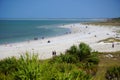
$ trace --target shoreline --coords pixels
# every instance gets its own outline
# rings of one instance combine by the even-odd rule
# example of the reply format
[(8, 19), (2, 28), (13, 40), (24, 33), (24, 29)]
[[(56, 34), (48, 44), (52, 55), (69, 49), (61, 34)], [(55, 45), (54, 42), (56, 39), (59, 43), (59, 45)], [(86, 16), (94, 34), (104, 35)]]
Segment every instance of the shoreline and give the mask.
[[(84, 42), (88, 44), (93, 50), (101, 52), (109, 52), (120, 51), (120, 45), (115, 45), (115, 48), (113, 48), (111, 47), (111, 43), (98, 43), (98, 41), (111, 37), (115, 37), (115, 34), (117, 33), (113, 32), (113, 31), (114, 28), (112, 27), (97, 26), (91, 25), (85, 25), (80, 23), (77, 23), (73, 24), (68, 24), (60, 26), (62, 28), (67, 28), (71, 30), (71, 32), (67, 34), (59, 36), (51, 37), (43, 39), (29, 41), (28, 43), (28, 41), (16, 43), (12, 43), (7, 45), (0, 45), (0, 59), (2, 59), (4, 58), (13, 56), (18, 57), (21, 55), (25, 54), (25, 52), (30, 52), (30, 54), (38, 54), (40, 59), (47, 59), (52, 57), (52, 51), (56, 51), (58, 56), (61, 53), (63, 53), (73, 45), (77, 45), (81, 42)], [(109, 35), (106, 34), (109, 33)], [(50, 43), (47, 42), (50, 41)]]
[[(61, 36), (65, 34), (67, 32), (71, 31), (69, 30), (69, 28), (66, 28), (63, 31), (61, 27), (58, 27), (64, 24), (53, 24), (51, 25), (51, 24), (50, 25), (42, 25), (42, 27), (45, 27), (45, 29), (47, 29), (47, 27), (51, 27), (52, 26), (53, 28), (56, 28), (56, 29), (61, 29), (61, 30), (58, 31), (58, 32), (54, 31), (54, 34), (51, 34), (49, 35), (49, 34), (45, 34), (45, 35), (44, 34), (42, 35), (42, 34), (36, 34), (31, 36), (29, 35), (26, 38), (24, 35), (23, 37), (17, 37), (17, 38), (16, 37), (10, 38), (10, 39), (9, 38), (4, 39), (4, 38), (1, 38), (1, 40), (0, 40), (0, 45), (4, 45), (4, 44), (14, 44), (14, 43), (22, 43), (22, 42), (27, 42), (27, 41), (34, 41), (34, 38), (38, 38), (40, 40), (42, 39), (43, 36), (44, 38), (51, 38), (51, 37)], [(35, 28), (37, 28), (39, 30), (41, 28), (41, 26), (37, 26)], [(40, 33), (42, 33), (41, 31)], [(46, 26), (48, 26), (46, 27)]]
[[(38, 38), (38, 40), (34, 40), (35, 37), (33, 39), (29, 39), (30, 40), (16, 41), (16, 42), (6, 42), (6, 43), (1, 43), (0, 46), (6, 45), (7, 44), (7, 45), (10, 45), (10, 44), (18, 44), (19, 43), (20, 44), (21, 43), (22, 44), (22, 43), (26, 43), (26, 42), (34, 42), (34, 41), (38, 41), (38, 40), (40, 41), (40, 40), (44, 40), (44, 39), (56, 38), (61, 36), (65, 36), (65, 35), (71, 34), (72, 32), (77, 33), (77, 31), (73, 29), (76, 29), (76, 28), (71, 29), (69, 26), (72, 26), (73, 24), (78, 24), (78, 23), (74, 23), (72, 24), (70, 23), (70, 24), (64, 24), (65, 26), (63, 26), (62, 24), (60, 24), (57, 27), (59, 27), (59, 28), (65, 28), (65, 29), (68, 29), (68, 31), (64, 33), (59, 35), (59, 34), (58, 35), (54, 35), (54, 36), (47, 36), (47, 37), (42, 36), (44, 37), (44, 39), (42, 39), (42, 37), (40, 38), (40, 37), (36, 37), (36, 38)], [(78, 28), (77, 28), (78, 29)], [(75, 32), (74, 32), (75, 31)]]

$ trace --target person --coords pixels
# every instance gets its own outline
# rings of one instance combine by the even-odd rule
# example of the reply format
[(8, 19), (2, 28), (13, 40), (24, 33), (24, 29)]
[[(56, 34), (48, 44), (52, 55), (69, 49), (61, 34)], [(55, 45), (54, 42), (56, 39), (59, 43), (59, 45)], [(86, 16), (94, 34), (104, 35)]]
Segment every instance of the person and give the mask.
[(96, 37), (96, 35), (93, 36)]
[(114, 43), (112, 43), (112, 48), (114, 48)]
[(49, 39), (47, 43), (50, 43), (50, 41)]
[(56, 56), (56, 51), (54, 51), (54, 56)]
[(52, 56), (56, 56), (56, 51), (52, 51)]

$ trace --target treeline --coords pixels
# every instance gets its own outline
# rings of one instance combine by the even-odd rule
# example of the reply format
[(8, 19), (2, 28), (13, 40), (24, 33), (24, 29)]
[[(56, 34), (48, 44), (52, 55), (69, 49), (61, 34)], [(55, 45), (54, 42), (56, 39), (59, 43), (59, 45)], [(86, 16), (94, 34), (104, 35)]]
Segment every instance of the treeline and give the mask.
[(120, 17), (116, 18), (112, 18), (107, 20), (109, 22), (120, 22)]
[[(92, 80), (96, 74), (98, 70), (97, 71), (98, 67), (99, 59), (98, 54), (100, 53), (96, 52), (92, 52), (91, 48), (87, 44), (83, 43), (81, 43), (77, 46), (74, 45), (63, 54), (61, 52), (61, 55), (57, 56), (53, 56), (53, 58), (45, 60), (40, 60), (38, 59), (38, 55), (31, 55), (28, 53), (27, 52), (25, 56), (21, 55), (22, 56), (18, 59), (14, 57), (4, 59), (0, 61), (0, 80)], [(113, 79), (109, 76), (111, 76), (111, 72), (112, 74), (113, 75), (117, 73), (115, 72), (119, 72), (119, 68), (117, 68), (113, 73), (110, 71), (112, 70), (108, 70), (106, 74), (106, 79), (111, 80), (109, 79)], [(112, 78), (118, 78), (120, 74), (118, 73), (117, 74), (118, 75)]]
[(110, 18), (106, 19), (103, 21), (90, 22), (87, 22), (86, 24), (86, 22), (82, 24), (93, 25), (97, 25), (110, 26), (120, 26), (120, 17), (117, 18)]

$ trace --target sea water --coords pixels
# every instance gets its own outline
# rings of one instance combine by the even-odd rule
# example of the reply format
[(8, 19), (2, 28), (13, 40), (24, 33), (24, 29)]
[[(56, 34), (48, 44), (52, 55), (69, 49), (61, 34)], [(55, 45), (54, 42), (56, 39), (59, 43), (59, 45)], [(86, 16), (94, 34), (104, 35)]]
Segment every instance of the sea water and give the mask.
[(63, 20), (65, 19), (61, 20), (52, 20), (48, 19), (50, 20), (0, 20), (0, 44), (8, 43), (12, 43), (24, 41), (33, 40), (36, 36), (39, 40), (40, 39), (43, 37), (48, 38), (46, 37), (51, 37), (58, 36), (66, 34), (65, 33), (70, 31), (69, 29), (58, 27), (64, 24), (68, 24), (77, 23), (82, 21), (86, 21), (84, 20)]

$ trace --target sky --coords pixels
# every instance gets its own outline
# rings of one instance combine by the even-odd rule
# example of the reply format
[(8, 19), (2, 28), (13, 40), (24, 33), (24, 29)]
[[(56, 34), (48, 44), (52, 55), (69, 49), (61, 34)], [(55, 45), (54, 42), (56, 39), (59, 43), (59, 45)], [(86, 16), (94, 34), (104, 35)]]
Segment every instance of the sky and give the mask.
[(120, 0), (0, 0), (0, 19), (9, 18), (111, 18), (120, 17)]

